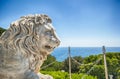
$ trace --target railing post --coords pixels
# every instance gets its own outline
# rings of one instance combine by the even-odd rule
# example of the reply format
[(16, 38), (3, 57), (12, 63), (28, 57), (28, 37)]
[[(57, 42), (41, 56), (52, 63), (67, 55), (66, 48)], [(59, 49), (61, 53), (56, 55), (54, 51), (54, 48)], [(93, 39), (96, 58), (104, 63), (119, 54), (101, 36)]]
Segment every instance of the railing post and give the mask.
[(107, 69), (106, 56), (106, 50), (104, 45), (102, 48), (104, 60), (105, 73), (105, 78), (108, 79), (108, 73)]
[(69, 59), (69, 75), (70, 79), (72, 79), (71, 76), (71, 58), (70, 51), (71, 53), (70, 48), (71, 47), (68, 47), (68, 51)]

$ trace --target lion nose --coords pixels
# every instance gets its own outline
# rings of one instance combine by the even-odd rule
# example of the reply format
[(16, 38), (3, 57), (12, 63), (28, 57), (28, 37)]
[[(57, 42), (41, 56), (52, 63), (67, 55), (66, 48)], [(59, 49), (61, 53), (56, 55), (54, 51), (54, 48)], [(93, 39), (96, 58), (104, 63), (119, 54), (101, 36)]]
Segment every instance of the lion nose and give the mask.
[(57, 40), (56, 42), (58, 45), (57, 46), (61, 45), (60, 44), (60, 40)]

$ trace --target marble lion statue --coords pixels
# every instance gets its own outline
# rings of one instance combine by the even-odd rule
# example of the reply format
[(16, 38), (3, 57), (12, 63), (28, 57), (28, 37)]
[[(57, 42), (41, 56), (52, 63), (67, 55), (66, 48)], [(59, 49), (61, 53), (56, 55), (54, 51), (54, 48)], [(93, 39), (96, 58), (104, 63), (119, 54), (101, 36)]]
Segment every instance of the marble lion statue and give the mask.
[(44, 61), (45, 59), (46, 61), (47, 55), (49, 55), (58, 45), (59, 47), (60, 42), (59, 38), (57, 36), (54, 28), (53, 28), (51, 19), (46, 15), (42, 14), (35, 14), (37, 15), (32, 15), (24, 16), (14, 22), (10, 24), (10, 28), (1, 35), (0, 40), (0, 79), (52, 79), (54, 78), (49, 75), (44, 75), (40, 73), (39, 72), (40, 68)]

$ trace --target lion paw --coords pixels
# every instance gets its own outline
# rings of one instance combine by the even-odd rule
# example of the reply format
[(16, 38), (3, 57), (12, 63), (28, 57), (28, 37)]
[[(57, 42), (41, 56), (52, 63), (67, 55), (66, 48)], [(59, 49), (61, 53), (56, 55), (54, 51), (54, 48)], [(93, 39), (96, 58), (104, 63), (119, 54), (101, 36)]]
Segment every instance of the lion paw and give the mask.
[(45, 75), (40, 73), (38, 73), (39, 79), (53, 79), (53, 77), (49, 75)]

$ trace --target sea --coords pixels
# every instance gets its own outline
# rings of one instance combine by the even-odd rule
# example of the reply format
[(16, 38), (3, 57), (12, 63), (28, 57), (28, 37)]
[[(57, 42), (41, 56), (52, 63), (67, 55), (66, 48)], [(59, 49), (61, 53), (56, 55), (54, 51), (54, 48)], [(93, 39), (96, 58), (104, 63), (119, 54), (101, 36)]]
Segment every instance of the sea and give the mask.
[[(77, 56), (86, 57), (90, 56), (91, 55), (95, 55), (102, 54), (102, 47), (70, 47), (70, 51), (71, 57)], [(57, 61), (61, 62), (65, 60), (68, 56), (68, 47), (59, 47), (57, 48), (53, 51), (51, 55), (55, 57)], [(114, 52), (112, 53), (116, 52), (120, 53), (120, 47), (106, 47), (106, 52)]]

